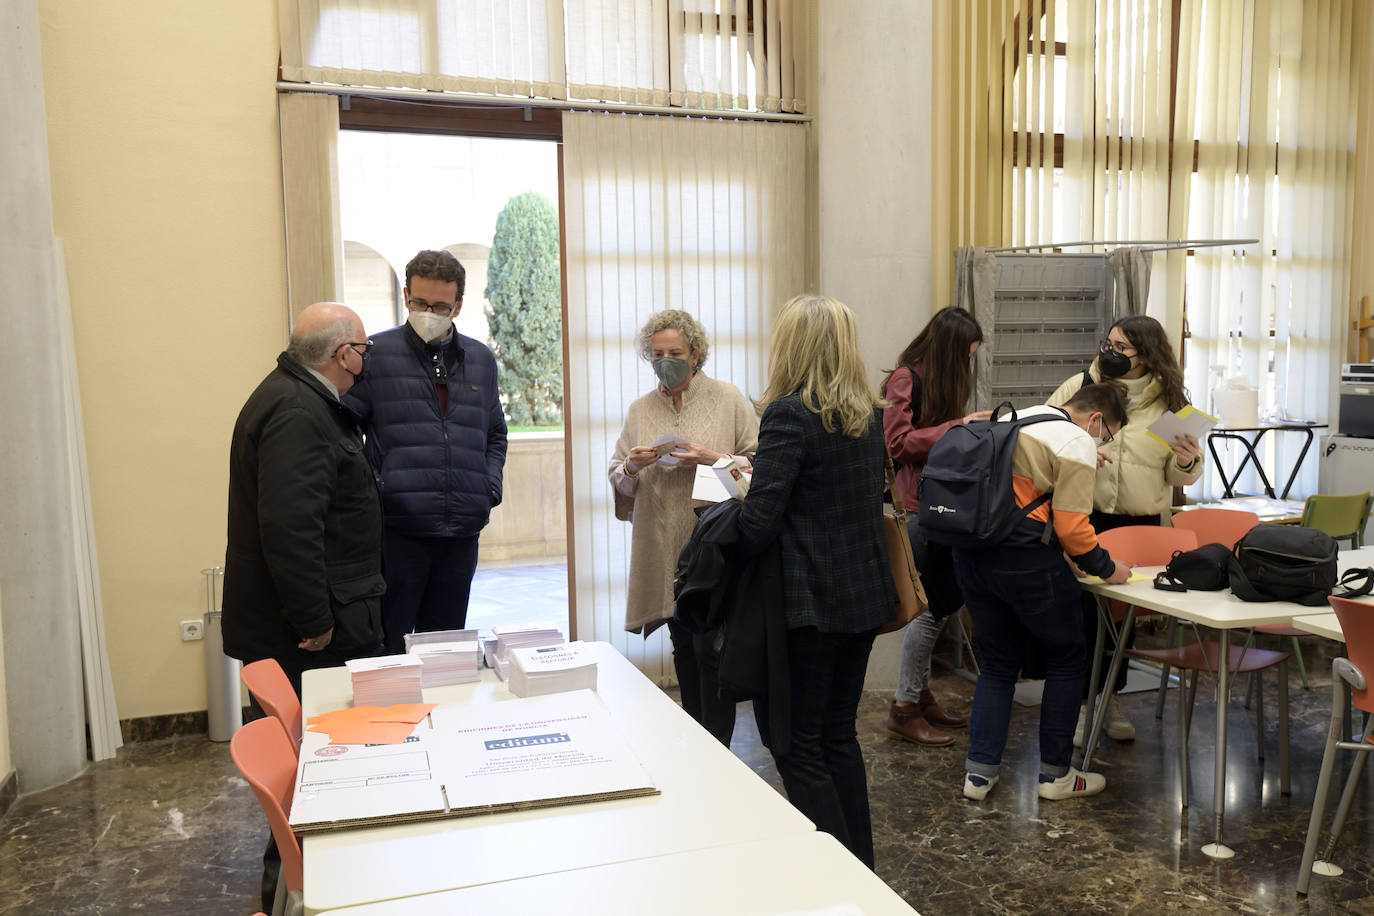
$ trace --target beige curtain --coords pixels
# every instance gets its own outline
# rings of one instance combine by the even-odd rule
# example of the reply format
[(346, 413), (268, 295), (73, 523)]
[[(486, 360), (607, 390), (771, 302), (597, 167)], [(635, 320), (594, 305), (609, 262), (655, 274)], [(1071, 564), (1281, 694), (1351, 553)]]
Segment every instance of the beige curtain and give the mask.
[(803, 289), (806, 273), (807, 128), (801, 125), (583, 113), (564, 115), (564, 213), (566, 221), (568, 380), (565, 407), (571, 454), (571, 537), (574, 547), (577, 633), (581, 639), (609, 641), (653, 677), (671, 676), (670, 647), (663, 627), (647, 640), (623, 631), (630, 528), (614, 518), (612, 492), (605, 473), (629, 403), (654, 386), (652, 372), (634, 353), (633, 337), (650, 314), (665, 307), (685, 309), (703, 322), (712, 343), (708, 372), (755, 397), (763, 391), (769, 331), (774, 313), (787, 298)]
[(279, 7), (283, 78), (288, 81), (350, 86), (417, 89), (527, 98), (566, 99), (709, 109), (804, 112), (810, 47), (807, 0), (443, 0), (281, 0)]
[[(1261, 244), (1239, 251), (1200, 248), (1186, 266), (1190, 337), (1185, 378), (1197, 402), (1205, 403), (1218, 378), (1245, 375), (1259, 388), (1261, 418), (1291, 417), (1324, 422), (1335, 416), (1334, 369), (1346, 352), (1344, 327), (1349, 313), (1356, 167), (1355, 147), (1363, 40), (1353, 40), (1356, 0), (1299, 3), (1280, 0), (1198, 4), (1180, 43), (1181, 110), (1181, 135), (1198, 139), (1198, 169), (1187, 184), (1175, 182), (1176, 220), (1194, 237), (1257, 237)], [(1271, 470), (1292, 468), (1301, 437), (1274, 437), (1265, 456)], [(1306, 461), (1293, 492), (1317, 492), (1317, 460)], [(1203, 493), (1217, 489), (1214, 479), (1205, 479)]]
[(542, 98), (562, 98), (565, 90), (561, 0), (287, 0), (279, 0), (282, 75), (286, 81), (460, 92)]
[(316, 93), (282, 93), (278, 94), (281, 143), (284, 219), (286, 229), (289, 316), (291, 327), (302, 310), (316, 301), (339, 301), (343, 294), (343, 252), (337, 166), (338, 121), (337, 98)]

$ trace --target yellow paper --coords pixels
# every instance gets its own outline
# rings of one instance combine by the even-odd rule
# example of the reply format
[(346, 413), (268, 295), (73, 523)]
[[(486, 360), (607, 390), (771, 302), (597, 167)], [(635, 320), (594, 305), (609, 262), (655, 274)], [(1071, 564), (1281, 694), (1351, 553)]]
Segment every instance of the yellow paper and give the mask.
[(1147, 427), (1147, 434), (1167, 447), (1172, 447), (1173, 439), (1183, 435), (1191, 435), (1201, 443), (1218, 422), (1217, 418), (1198, 410), (1189, 403), (1176, 412), (1167, 411)]
[[(1143, 581), (1152, 581), (1153, 577), (1148, 574), (1132, 570), (1126, 584)], [(1093, 575), (1089, 575), (1085, 577), (1085, 581), (1100, 583), (1105, 583), (1105, 580), (1100, 577)]]

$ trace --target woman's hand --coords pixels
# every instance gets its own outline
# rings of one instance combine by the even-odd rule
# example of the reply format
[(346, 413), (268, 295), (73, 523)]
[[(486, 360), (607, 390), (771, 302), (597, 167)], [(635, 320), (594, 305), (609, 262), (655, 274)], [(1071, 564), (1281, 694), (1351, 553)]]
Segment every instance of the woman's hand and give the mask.
[(1097, 467), (1099, 468), (1112, 460), (1107, 450), (1103, 449), (1097, 449)]
[(1200, 454), (1200, 442), (1192, 435), (1183, 435), (1175, 438), (1170, 446), (1176, 457), (1177, 464), (1181, 467), (1189, 467), (1195, 463)]
[(698, 465), (704, 465), (709, 466), (715, 463), (719, 458), (724, 457), (722, 453), (711, 450), (697, 443), (691, 443), (686, 446), (681, 446), (670, 454), (681, 462), (681, 467), (688, 469), (693, 469)]
[(644, 468), (659, 461), (660, 455), (653, 447), (637, 446), (631, 449), (625, 460), (626, 468), (631, 475), (636, 474)]
[(967, 423), (977, 421), (989, 420), (992, 415), (992, 410), (982, 410), (971, 413), (963, 417), (960, 422)]

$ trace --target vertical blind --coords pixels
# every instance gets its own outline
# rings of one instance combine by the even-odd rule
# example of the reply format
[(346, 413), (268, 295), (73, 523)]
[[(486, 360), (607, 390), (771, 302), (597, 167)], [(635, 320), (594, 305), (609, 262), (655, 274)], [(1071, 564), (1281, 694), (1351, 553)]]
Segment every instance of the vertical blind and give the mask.
[(651, 313), (668, 307), (688, 311), (705, 326), (712, 351), (706, 371), (756, 398), (763, 390), (769, 334), (774, 313), (788, 297), (804, 290), (806, 244), (807, 128), (803, 125), (570, 112), (564, 115), (564, 197), (568, 286), (566, 334), (573, 355), (564, 407), (571, 444), (572, 560), (575, 566), (577, 631), (581, 639), (609, 641), (651, 676), (668, 677), (670, 651), (663, 627), (647, 640), (624, 631), (630, 526), (615, 519), (607, 470), (629, 403), (655, 385), (651, 369), (635, 354), (634, 337)]
[(346, 86), (452, 91), (514, 97), (598, 101), (711, 109), (803, 112), (809, 47), (807, 4), (799, 0), (281, 0), (279, 7), (283, 80)]
[[(946, 78), (954, 91), (941, 109), (948, 144), (935, 155), (934, 189), (943, 223), (933, 234), (936, 244), (998, 246), (1102, 239), (1259, 238), (1259, 245), (1157, 254), (1147, 312), (1164, 323), (1177, 343), (1187, 314), (1186, 381), (1195, 403), (1207, 407), (1215, 377), (1245, 374), (1261, 388), (1261, 414), (1324, 421), (1334, 414), (1331, 365), (1345, 358), (1342, 327), (1349, 308), (1359, 80), (1363, 47), (1356, 36), (1357, 0), (984, 0), (948, 6), (936, 4), (937, 85)], [(1294, 491), (1316, 491), (1316, 463), (1310, 461)], [(1289, 467), (1288, 443), (1278, 442), (1269, 458)], [(1193, 493), (1203, 497), (1219, 487), (1210, 473)], [(948, 301), (949, 289), (936, 286), (937, 301)]]

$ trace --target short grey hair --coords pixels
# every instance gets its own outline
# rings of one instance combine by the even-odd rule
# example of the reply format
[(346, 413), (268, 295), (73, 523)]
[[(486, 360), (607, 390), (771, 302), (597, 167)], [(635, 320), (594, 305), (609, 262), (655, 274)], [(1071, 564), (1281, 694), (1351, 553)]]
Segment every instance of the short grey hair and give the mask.
[(648, 361), (652, 361), (653, 355), (652, 337), (661, 331), (674, 330), (681, 334), (690, 351), (696, 351), (699, 358), (697, 368), (700, 369), (706, 363), (709, 347), (703, 326), (693, 317), (683, 310), (668, 309), (652, 314), (639, 332), (636, 341), (640, 357)]
[(332, 358), (341, 346), (349, 342), (355, 333), (354, 325), (350, 319), (340, 319), (313, 332), (303, 335), (293, 331), (288, 344), (287, 353), (303, 365), (312, 368), (318, 368)]

